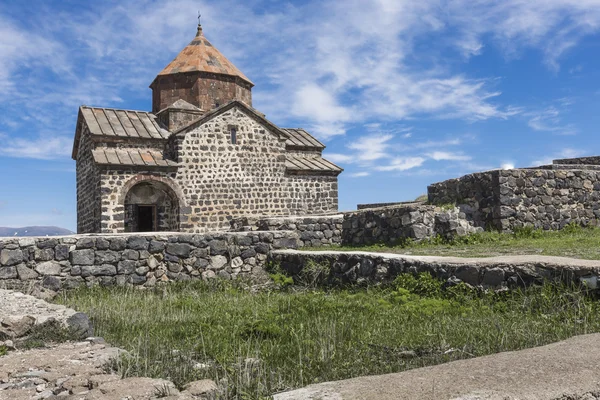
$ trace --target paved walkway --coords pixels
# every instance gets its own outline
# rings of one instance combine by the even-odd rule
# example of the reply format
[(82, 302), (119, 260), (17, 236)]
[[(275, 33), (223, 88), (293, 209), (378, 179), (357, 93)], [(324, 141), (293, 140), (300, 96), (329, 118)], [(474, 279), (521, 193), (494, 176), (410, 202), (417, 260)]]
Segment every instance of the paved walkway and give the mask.
[(356, 378), (340, 381), (312, 385), (305, 388), (275, 395), (275, 400), (351, 400), (365, 399), (390, 400), (405, 399), (442, 400), (446, 399), (461, 400), (556, 400), (585, 400), (600, 399), (600, 365), (598, 354), (600, 347), (600, 333), (579, 336), (560, 342), (540, 347), (518, 351), (502, 353), (391, 374)]

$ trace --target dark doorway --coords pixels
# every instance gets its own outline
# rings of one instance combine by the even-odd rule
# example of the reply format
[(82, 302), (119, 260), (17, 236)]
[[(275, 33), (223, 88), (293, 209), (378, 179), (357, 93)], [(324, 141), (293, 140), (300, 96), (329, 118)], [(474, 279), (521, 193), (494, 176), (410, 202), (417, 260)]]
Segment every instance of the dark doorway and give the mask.
[(156, 231), (155, 227), (156, 215), (155, 211), (156, 207), (152, 205), (148, 206), (138, 205), (137, 208), (137, 226), (139, 232), (149, 232)]

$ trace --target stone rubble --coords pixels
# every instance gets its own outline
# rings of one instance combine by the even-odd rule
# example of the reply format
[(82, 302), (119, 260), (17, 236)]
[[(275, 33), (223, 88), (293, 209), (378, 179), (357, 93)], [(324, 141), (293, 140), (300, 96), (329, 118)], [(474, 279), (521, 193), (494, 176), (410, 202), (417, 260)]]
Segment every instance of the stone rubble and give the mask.
[[(144, 399), (167, 398), (180, 400), (213, 398), (217, 390), (216, 384), (208, 379), (189, 383), (183, 391), (178, 391), (172, 382), (166, 380), (137, 377), (123, 379), (106, 368), (107, 363), (123, 354), (124, 350), (109, 345), (101, 338), (90, 336), (94, 333), (86, 315), (61, 305), (51, 304), (39, 299), (17, 292), (0, 289), (0, 400), (33, 400), (66, 398), (74, 400), (125, 399)], [(19, 344), (35, 329), (54, 329), (58, 327), (69, 329), (75, 340), (88, 336), (85, 341), (56, 344), (45, 344), (46, 347), (23, 351), (19, 349)]]

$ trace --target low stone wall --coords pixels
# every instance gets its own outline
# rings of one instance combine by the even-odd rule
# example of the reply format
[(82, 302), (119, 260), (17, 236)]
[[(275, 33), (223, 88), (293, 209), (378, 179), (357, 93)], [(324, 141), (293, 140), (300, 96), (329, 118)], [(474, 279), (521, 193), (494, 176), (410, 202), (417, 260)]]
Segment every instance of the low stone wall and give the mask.
[(430, 204), (443, 205), (450, 204), (457, 205), (465, 215), (467, 219), (477, 226), (484, 228), (495, 228), (499, 226), (500, 212), (499, 196), (500, 197), (499, 179), (501, 170), (492, 171), (470, 174), (456, 179), (452, 179), (437, 183), (428, 186), (428, 201)]
[(482, 228), (474, 225), (467, 219), (467, 215), (457, 208), (445, 209), (436, 206), (415, 203), (407, 205), (386, 207), (374, 209), (366, 209), (353, 212), (345, 213), (342, 228), (342, 244), (355, 246), (381, 243), (392, 244), (404, 238), (419, 240), (430, 238), (436, 235), (448, 236), (453, 235), (464, 235), (482, 230)]
[(289, 217), (274, 217), (254, 219), (244, 218), (239, 218), (232, 221), (231, 226), (232, 231), (240, 232), (247, 231), (294, 231), (298, 233), (300, 239), (305, 247), (318, 247), (336, 244), (340, 244), (342, 240), (342, 223), (344, 219), (344, 214), (335, 214), (331, 215), (298, 217), (291, 216)]
[[(493, 228), (503, 231), (510, 231), (527, 225), (548, 230), (557, 230), (572, 222), (583, 226), (600, 224), (600, 171), (591, 167), (582, 165), (582, 169), (564, 169), (559, 167), (570, 167), (576, 164), (554, 164), (550, 170), (545, 168), (500, 170), (468, 175), (463, 177), (434, 184), (428, 187), (429, 202), (433, 204), (453, 203), (457, 205), (473, 225), (488, 228)], [(589, 163), (594, 160), (584, 160)]]
[(274, 249), (296, 248), (304, 246), (299, 233), (287, 231), (270, 232), (219, 233), (211, 234), (128, 234), (92, 236), (86, 235), (49, 238), (0, 238), (0, 288), (26, 290), (38, 285), (55, 292), (64, 288), (68, 289), (83, 285), (122, 285), (127, 284), (153, 286), (159, 281), (199, 279), (209, 279), (216, 276), (226, 279), (249, 277), (259, 280), (264, 276), (263, 267), (269, 252)]
[(600, 272), (600, 260), (581, 260), (558, 257), (536, 256), (518, 256), (475, 259), (448, 257), (413, 256), (379, 253), (356, 252), (316, 251), (277, 250), (271, 253), (272, 260), (280, 264), (281, 268), (292, 275), (298, 274), (310, 263), (317, 263), (329, 269), (330, 282), (344, 284), (369, 283), (379, 283), (390, 282), (402, 273), (416, 273), (427, 272), (438, 278), (456, 283), (461, 281), (471, 285), (497, 289), (505, 287), (527, 286), (533, 284), (539, 284), (545, 281), (560, 280), (567, 282), (579, 281), (584, 283), (591, 289), (597, 289)]
[(512, 170), (499, 171), (499, 215), (498, 228), (505, 231), (526, 225), (530, 225), (539, 228), (557, 230), (570, 223), (586, 226), (591, 225), (598, 225), (600, 221), (600, 171), (594, 170), (549, 170), (527, 169), (516, 169)]

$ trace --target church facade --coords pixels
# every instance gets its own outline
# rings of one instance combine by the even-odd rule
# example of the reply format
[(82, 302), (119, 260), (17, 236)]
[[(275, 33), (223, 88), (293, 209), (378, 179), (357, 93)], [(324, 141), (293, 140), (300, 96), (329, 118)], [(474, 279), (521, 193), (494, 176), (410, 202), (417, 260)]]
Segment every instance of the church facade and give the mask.
[(108, 233), (162, 231), (174, 231), (195, 233), (229, 229), (231, 219), (241, 217), (308, 215), (335, 212), (338, 206), (338, 176), (343, 170), (322, 157), (324, 145), (304, 130), (280, 128), (252, 107), (252, 82), (217, 50), (206, 38), (199, 25), (196, 37), (152, 82), (152, 112), (82, 106), (78, 115), (72, 157), (76, 161), (78, 233)]

